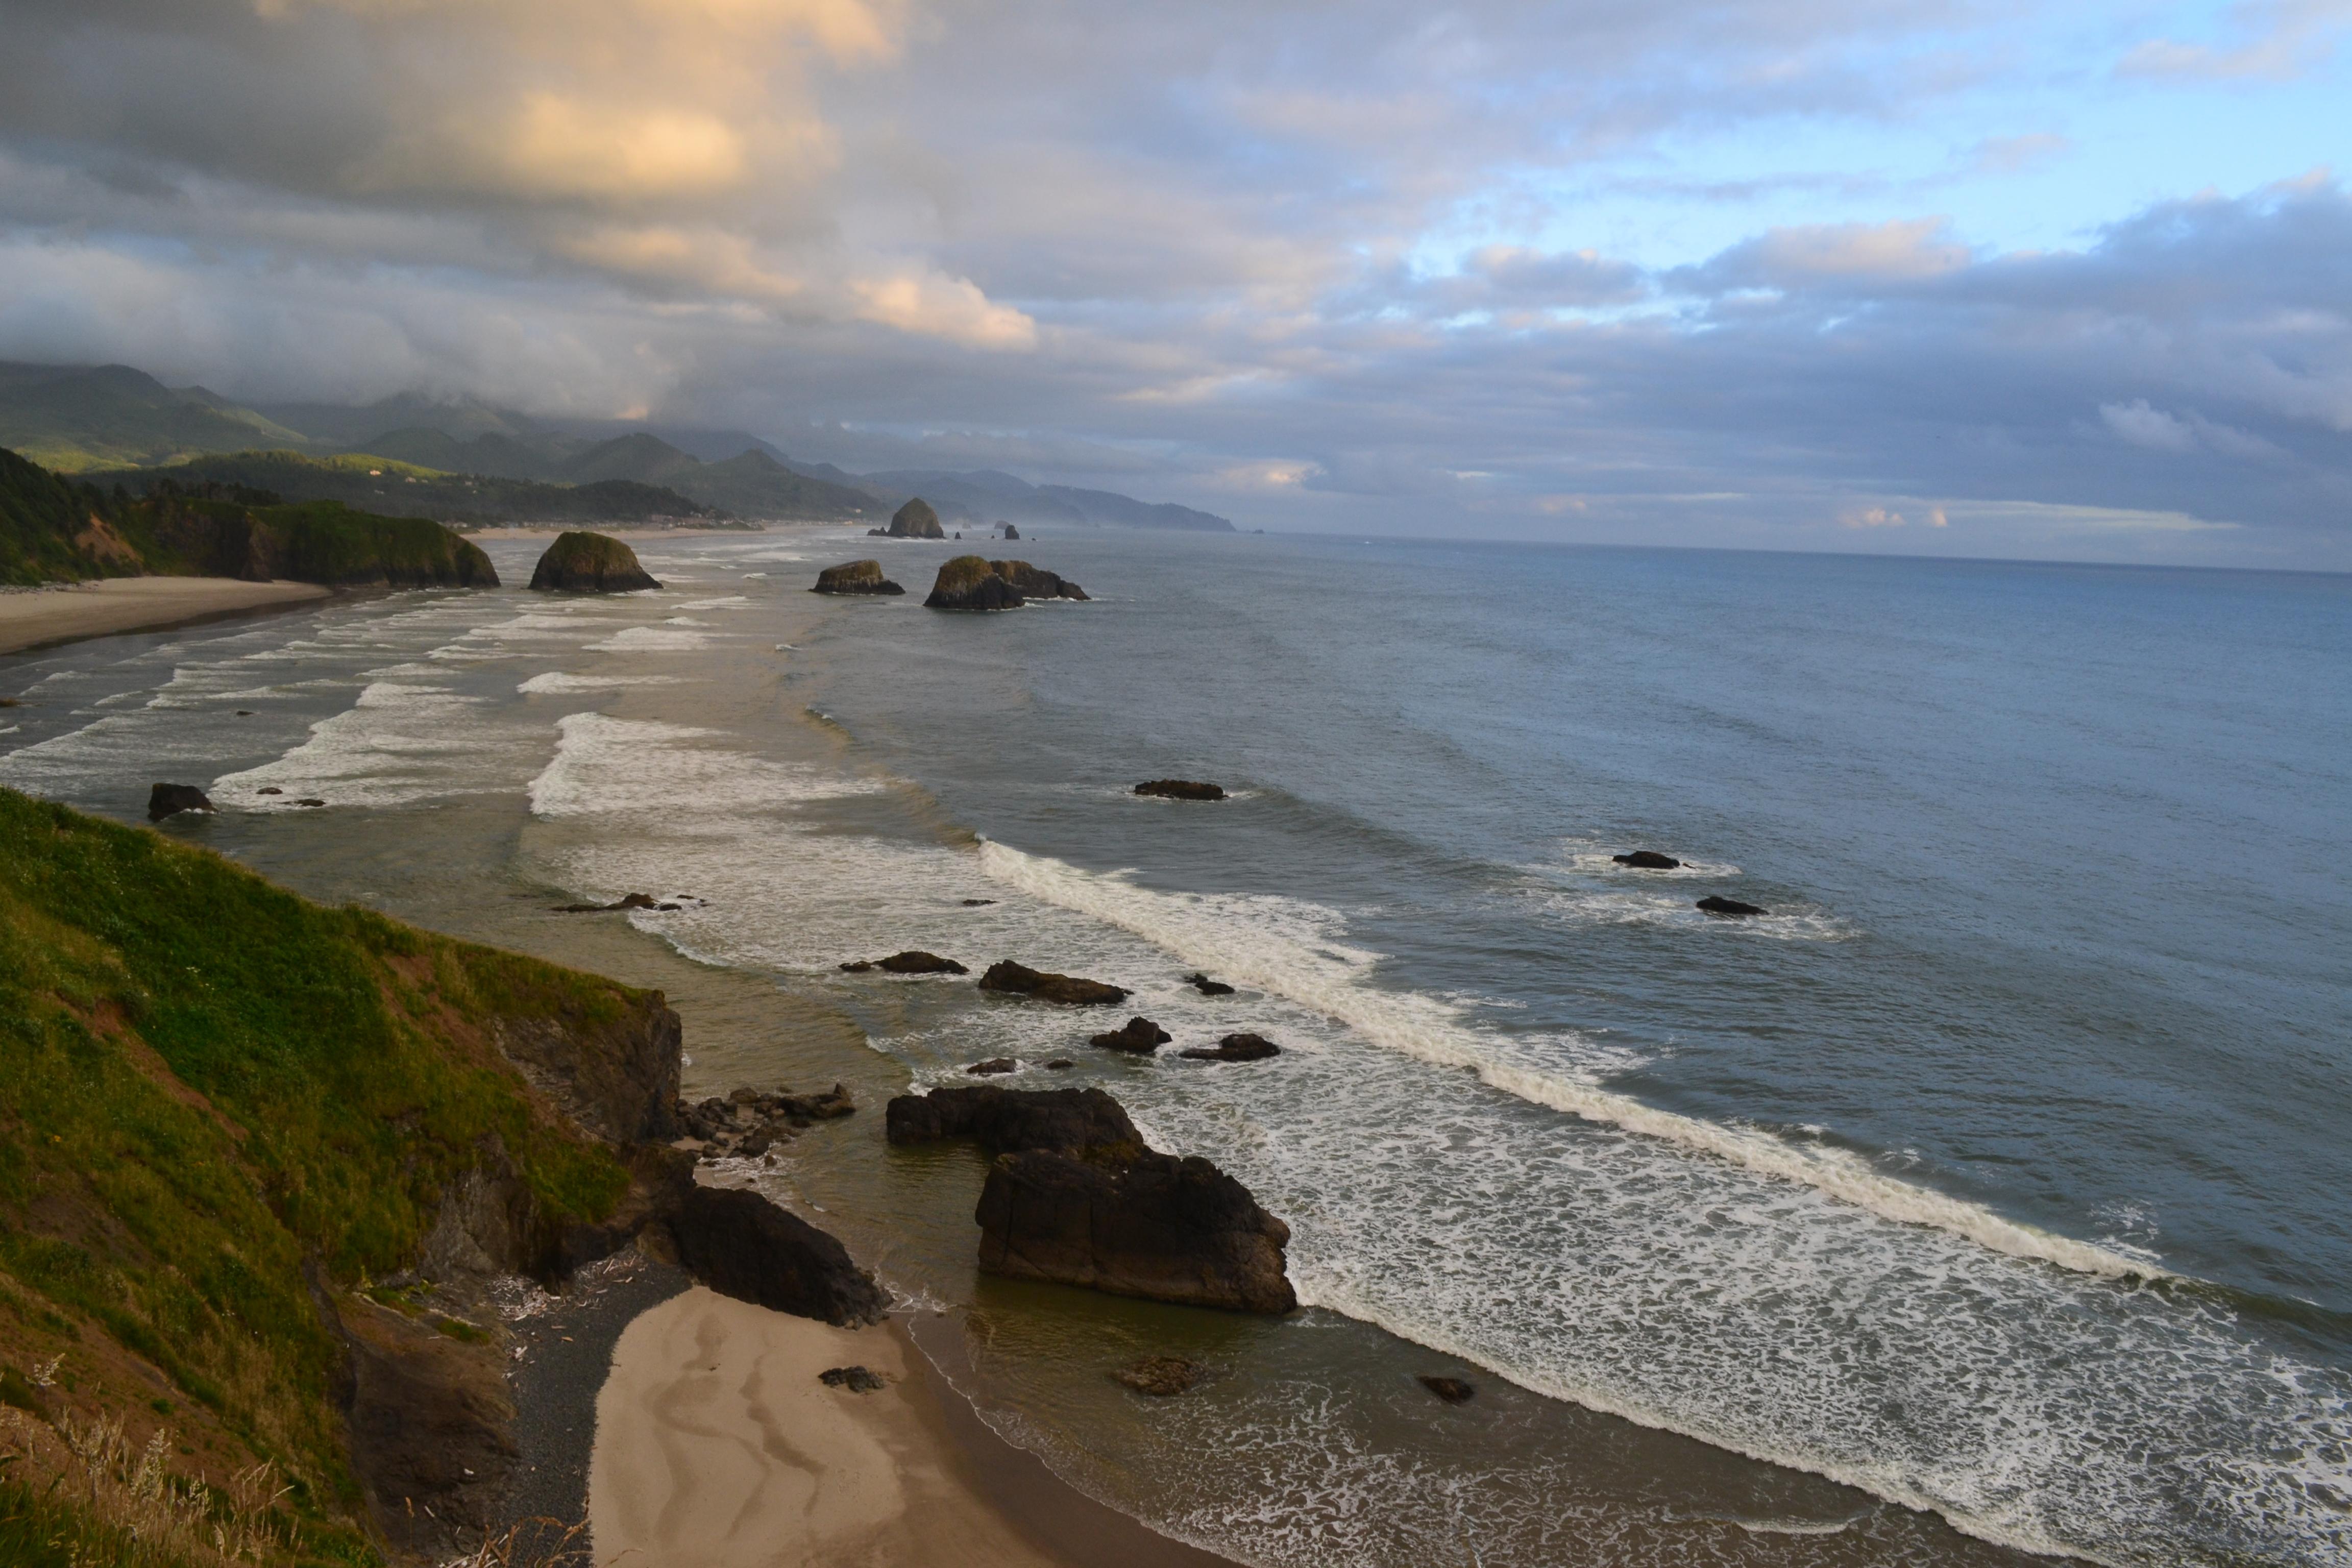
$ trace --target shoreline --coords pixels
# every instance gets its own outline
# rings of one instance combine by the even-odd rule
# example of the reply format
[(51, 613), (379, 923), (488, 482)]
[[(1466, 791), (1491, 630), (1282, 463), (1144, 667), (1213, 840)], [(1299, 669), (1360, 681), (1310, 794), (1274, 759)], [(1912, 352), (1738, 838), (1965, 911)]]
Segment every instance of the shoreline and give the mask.
[(150, 575), (97, 580), (91, 583), (0, 593), (0, 655), (21, 653), (96, 637), (163, 630), (307, 603), (331, 596), (334, 590), (317, 584), (278, 580), (259, 584), (238, 579)]

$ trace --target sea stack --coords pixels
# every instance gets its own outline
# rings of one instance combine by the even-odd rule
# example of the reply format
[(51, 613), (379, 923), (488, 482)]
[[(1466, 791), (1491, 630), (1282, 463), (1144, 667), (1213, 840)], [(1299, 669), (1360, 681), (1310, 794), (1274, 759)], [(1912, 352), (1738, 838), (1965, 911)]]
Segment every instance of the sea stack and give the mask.
[(886, 578), (878, 561), (861, 560), (822, 570), (812, 591), (819, 594), (854, 595), (899, 595), (906, 592), (901, 585)]
[(963, 554), (942, 564), (925, 606), (936, 609), (963, 611), (995, 611), (1023, 606), (1023, 595), (982, 556)]
[(991, 568), (1025, 599), (1060, 598), (1086, 602), (1089, 596), (1076, 584), (1054, 573), (1038, 568), (1025, 561), (991, 561)]
[(1021, 537), (1016, 527), (1009, 521), (1003, 524), (1003, 538), (1007, 541), (1017, 542)]
[(618, 540), (583, 530), (562, 532), (539, 560), (530, 587), (534, 591), (616, 593), (658, 588), (661, 584), (643, 569), (630, 546)]
[(887, 531), (888, 537), (903, 538), (942, 539), (946, 536), (936, 510), (919, 496), (903, 504), (893, 516)]

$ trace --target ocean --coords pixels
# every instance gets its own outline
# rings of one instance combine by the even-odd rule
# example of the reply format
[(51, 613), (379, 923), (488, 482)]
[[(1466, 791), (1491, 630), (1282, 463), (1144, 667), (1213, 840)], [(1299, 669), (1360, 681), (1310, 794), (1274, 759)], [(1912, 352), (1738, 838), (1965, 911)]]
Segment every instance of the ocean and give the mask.
[[(0, 784), (134, 818), (153, 779), (205, 784), (222, 812), (165, 825), (298, 889), (666, 987), (688, 1017), (688, 1089), (845, 1081), (866, 1108), (751, 1173), (835, 1227), (919, 1315), (921, 1342), (992, 1425), (1083, 1489), (1181, 1537), (1257, 1564), (2000, 1563), (2048, 1552), (2118, 1564), (2352, 1563), (2352, 577), (1404, 541), (1056, 531), (1005, 549), (1081, 582), (1095, 599), (975, 617), (919, 607), (936, 565), (959, 548), (824, 530), (640, 540), (662, 591), (600, 600), (499, 592), (401, 594), (0, 659)], [(975, 1278), (976, 1155), (884, 1148), (880, 1099), (1017, 1057), (1013, 1087), (1104, 1086), (1160, 1147), (1212, 1157), (1289, 1223), (1301, 1313), (1274, 1322)], [(967, 981), (839, 972), (908, 946), (1109, 979), (1137, 993), (1116, 1019), (982, 996)], [(1192, 1047), (1246, 1029), (1283, 1047), (1259, 1064), (1128, 1058), (1086, 1046), (1132, 1010)], [(1180, 1400), (1145, 1401), (1106, 1373), (1161, 1349), (1207, 1362), (1213, 1377)], [(827, 600), (803, 591), (819, 567), (869, 553), (911, 590), (903, 600)], [(1215, 805), (1136, 797), (1135, 782), (1171, 774), (1224, 784)], [(678, 910), (559, 916), (550, 905), (637, 890)], [(523, 583), (542, 540), (490, 539), (502, 577)], [(1461, 1375), (1479, 1396), (1447, 1407), (1414, 1380)], [(1748, 920), (1701, 913), (1709, 894), (1764, 906)], [(1637, 847), (1685, 863), (1651, 872), (1610, 858)]]

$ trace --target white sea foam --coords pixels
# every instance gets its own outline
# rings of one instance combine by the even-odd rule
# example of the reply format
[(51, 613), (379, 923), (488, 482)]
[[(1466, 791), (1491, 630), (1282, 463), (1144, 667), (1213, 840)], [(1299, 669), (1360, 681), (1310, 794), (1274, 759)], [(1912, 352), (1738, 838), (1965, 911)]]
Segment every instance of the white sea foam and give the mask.
[(549, 817), (653, 812), (680, 825), (717, 817), (722, 825), (708, 831), (730, 832), (737, 815), (873, 791), (875, 784), (805, 764), (769, 761), (707, 743), (728, 738), (717, 731), (583, 712), (562, 719), (554, 756), (527, 787), (533, 813)]
[[(686, 602), (677, 606), (682, 611), (707, 611), (719, 609), (730, 609), (747, 606), (753, 602), (747, 596), (740, 595)], [(680, 621), (672, 624), (690, 624)]]
[(709, 638), (698, 631), (665, 626), (629, 626), (604, 640), (584, 645), (591, 650), (619, 653), (686, 652), (698, 650), (708, 646)]
[(580, 674), (551, 670), (533, 677), (517, 685), (517, 691), (525, 695), (565, 694), (642, 686), (680, 684), (683, 678), (654, 675)]
[(541, 749), (530, 732), (488, 722), (481, 701), (438, 688), (380, 681), (367, 685), (351, 708), (313, 724), (308, 740), (269, 764), (222, 775), (212, 785), (220, 803), (263, 806), (277, 798), (259, 795), (263, 787), (277, 787), (287, 796), (324, 798), (333, 805), (390, 806), (447, 795), (481, 793), (513, 787), (523, 762)]
[(1151, 892), (1136, 887), (1130, 877), (1085, 872), (1060, 861), (992, 843), (982, 846), (982, 865), (991, 876), (1038, 898), (1115, 923), (1185, 958), (1340, 1019), (1368, 1040), (1436, 1066), (1471, 1069), (1492, 1087), (1550, 1109), (1681, 1144), (1763, 1174), (1813, 1187), (1897, 1222), (1938, 1226), (2012, 1256), (2042, 1259), (2084, 1272), (2119, 1277), (2151, 1273), (2148, 1262), (2011, 1220), (1974, 1204), (1886, 1176), (1850, 1152), (1823, 1145), (1800, 1145), (1761, 1130), (1731, 1126), (1673, 1113), (1532, 1063), (1511, 1042), (1472, 1026), (1460, 1007), (1420, 994), (1386, 990), (1368, 982), (1378, 955), (1217, 917), (1223, 911), (1196, 895)]

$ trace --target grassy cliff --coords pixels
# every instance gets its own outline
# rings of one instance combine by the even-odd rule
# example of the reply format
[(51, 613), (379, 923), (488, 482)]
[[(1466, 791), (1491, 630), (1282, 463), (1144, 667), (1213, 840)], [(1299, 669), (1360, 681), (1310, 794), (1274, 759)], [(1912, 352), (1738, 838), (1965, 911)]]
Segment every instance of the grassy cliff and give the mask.
[[(565, 1033), (593, 1055), (656, 1015), (675, 1023), (655, 996), (547, 964), (415, 931), (363, 910), (317, 907), (206, 851), (0, 790), (0, 1561), (211, 1563), (244, 1530), (258, 1563), (376, 1560), (344, 1423), (347, 1302), (416, 1261), (448, 1194), (486, 1168), (501, 1172), (542, 1237), (606, 1220), (631, 1185), (621, 1157), (534, 1089), (501, 1046), (513, 1032)], [(377, 1288), (373, 1297), (455, 1339), (481, 1338), (481, 1329)]]
[(316, 458), (292, 451), (248, 451), (196, 458), (167, 468), (109, 470), (89, 476), (97, 482), (145, 492), (163, 483), (186, 488), (222, 484), (264, 489), (293, 500), (331, 500), (366, 510), (400, 510), (458, 522), (642, 521), (658, 518), (714, 519), (721, 515), (670, 489), (625, 478), (604, 478), (581, 483), (551, 483), (448, 472), (362, 452)]

